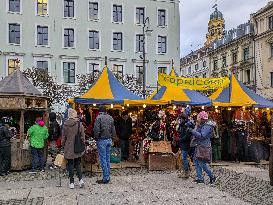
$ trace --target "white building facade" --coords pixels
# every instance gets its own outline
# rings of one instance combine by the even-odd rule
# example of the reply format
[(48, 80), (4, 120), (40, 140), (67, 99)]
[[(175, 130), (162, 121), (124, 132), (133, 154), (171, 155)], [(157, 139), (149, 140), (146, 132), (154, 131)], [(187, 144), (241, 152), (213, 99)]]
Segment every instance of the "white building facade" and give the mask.
[(147, 85), (156, 86), (158, 70), (162, 72), (170, 72), (173, 59), (174, 66), (178, 68), (180, 64), (180, 29), (179, 0), (0, 0), (0, 26), (1, 30), (0, 47), (0, 77), (4, 77), (13, 71), (18, 63), (22, 70), (27, 68), (36, 67), (43, 69), (47, 69), (49, 73), (57, 78), (58, 82), (73, 84), (77, 82), (76, 74), (95, 73), (103, 68), (106, 55), (108, 59), (108, 67), (115, 73), (119, 75), (132, 74), (136, 75), (141, 83), (143, 76), (143, 62), (142, 58), (143, 44), (143, 37), (142, 26), (146, 18), (149, 17), (149, 28), (152, 32), (151, 36), (145, 35), (146, 66), (146, 73)]

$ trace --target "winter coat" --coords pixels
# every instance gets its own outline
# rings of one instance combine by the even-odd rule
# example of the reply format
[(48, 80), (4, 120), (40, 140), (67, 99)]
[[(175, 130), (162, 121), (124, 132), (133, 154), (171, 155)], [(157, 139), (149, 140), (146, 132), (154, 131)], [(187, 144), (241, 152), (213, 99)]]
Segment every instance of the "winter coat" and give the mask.
[(201, 125), (195, 130), (193, 130), (191, 131), (193, 135), (196, 139), (197, 146), (198, 145), (202, 145), (211, 146), (211, 138), (213, 134), (213, 130), (216, 125), (216, 123), (212, 121), (207, 121), (207, 122)]
[[(64, 155), (65, 159), (73, 159), (81, 157), (84, 154), (82, 153), (77, 153), (77, 155), (74, 151), (74, 148), (75, 138), (79, 130), (79, 133), (83, 141), (85, 141), (85, 134), (83, 125), (78, 121), (80, 120), (76, 119), (68, 118), (64, 123), (63, 131), (62, 146), (64, 149)], [(80, 127), (79, 124), (79, 122), (80, 123)]]
[(190, 122), (189, 119), (184, 119), (186, 120), (180, 120), (178, 131), (179, 137), (179, 143), (181, 150), (188, 151), (190, 148), (190, 146), (192, 134), (190, 131), (189, 126), (187, 124)]
[(56, 140), (60, 137), (61, 131), (60, 126), (56, 120), (52, 122), (51, 120), (49, 123), (49, 130), (48, 128), (49, 134), (49, 140), (52, 141), (58, 141)]
[(97, 141), (103, 139), (108, 139), (116, 137), (116, 132), (114, 124), (114, 121), (112, 117), (106, 113), (100, 113), (96, 119), (94, 126), (94, 139)]
[(11, 133), (9, 132), (8, 128), (1, 124), (0, 125), (0, 147), (6, 147), (11, 146), (11, 142), (10, 141), (11, 137)]
[(29, 128), (28, 133), (28, 134), (30, 138), (30, 143), (31, 147), (35, 148), (40, 149), (44, 148), (45, 144), (45, 140), (48, 139), (48, 128), (47, 130), (46, 126), (41, 126), (37, 124), (36, 124)]
[(123, 140), (129, 140), (129, 138), (132, 133), (132, 119), (129, 117), (127, 120), (121, 119), (119, 125), (119, 130), (120, 128), (119, 133), (120, 133), (119, 138)]

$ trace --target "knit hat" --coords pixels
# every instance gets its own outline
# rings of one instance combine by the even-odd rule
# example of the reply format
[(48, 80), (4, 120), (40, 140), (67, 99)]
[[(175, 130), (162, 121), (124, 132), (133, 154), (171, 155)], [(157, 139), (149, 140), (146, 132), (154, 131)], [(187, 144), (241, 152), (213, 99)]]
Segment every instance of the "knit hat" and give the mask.
[(106, 106), (102, 105), (99, 107), (99, 112), (106, 112), (107, 111)]
[(69, 108), (68, 111), (68, 118), (74, 118), (72, 119), (78, 118), (78, 116), (76, 110), (75, 110), (71, 108)]
[(208, 113), (204, 111), (203, 111), (198, 114), (197, 119), (201, 119), (200, 120), (202, 119), (207, 120), (208, 118)]

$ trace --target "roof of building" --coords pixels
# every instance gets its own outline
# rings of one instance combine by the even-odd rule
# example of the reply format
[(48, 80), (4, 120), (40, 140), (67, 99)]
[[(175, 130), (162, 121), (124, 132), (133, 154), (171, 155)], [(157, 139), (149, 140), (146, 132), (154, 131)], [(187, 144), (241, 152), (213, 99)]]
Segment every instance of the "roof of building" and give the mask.
[(0, 95), (8, 95), (6, 94), (13, 95), (17, 95), (36, 96), (42, 96), (42, 94), (23, 74), (19, 69), (16, 69), (13, 73), (9, 75), (2, 80), (0, 82)]
[(255, 13), (252, 15), (257, 16), (262, 13), (265, 12), (270, 9), (273, 8), (273, 1), (269, 1), (267, 5), (259, 10)]

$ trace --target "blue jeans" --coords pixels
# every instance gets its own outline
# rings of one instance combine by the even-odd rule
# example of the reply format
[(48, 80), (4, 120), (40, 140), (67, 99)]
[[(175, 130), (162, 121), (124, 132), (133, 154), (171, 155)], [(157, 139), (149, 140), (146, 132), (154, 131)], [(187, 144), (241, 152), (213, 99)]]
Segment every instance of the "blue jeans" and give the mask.
[(43, 154), (44, 155), (42, 147), (41, 149), (31, 147), (32, 161), (32, 168), (33, 172), (35, 170), (39, 170), (37, 169), (41, 170), (44, 169), (45, 162), (44, 158)]
[(188, 154), (188, 151), (182, 150), (181, 155), (182, 153), (182, 159), (183, 163), (184, 171), (187, 171), (185, 172), (189, 171), (189, 162), (187, 158)]
[(196, 159), (194, 160), (196, 172), (197, 178), (199, 180), (204, 180), (202, 173), (204, 171), (206, 172), (209, 177), (209, 178), (213, 178), (213, 174), (211, 169), (210, 167), (205, 161)]
[(100, 162), (103, 173), (103, 181), (107, 182), (108, 181), (110, 180), (110, 151), (112, 144), (112, 139), (104, 139), (102, 140), (98, 140), (97, 142), (97, 146)]

